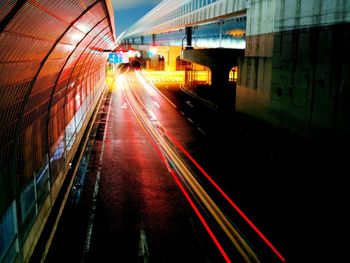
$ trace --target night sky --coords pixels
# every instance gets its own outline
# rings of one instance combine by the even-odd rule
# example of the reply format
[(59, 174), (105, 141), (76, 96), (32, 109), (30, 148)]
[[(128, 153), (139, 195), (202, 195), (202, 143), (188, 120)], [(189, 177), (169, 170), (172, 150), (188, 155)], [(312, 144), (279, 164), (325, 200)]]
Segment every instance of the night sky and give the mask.
[(163, 0), (113, 0), (114, 14), (115, 21), (115, 25), (117, 37), (126, 29), (132, 25), (153, 8)]

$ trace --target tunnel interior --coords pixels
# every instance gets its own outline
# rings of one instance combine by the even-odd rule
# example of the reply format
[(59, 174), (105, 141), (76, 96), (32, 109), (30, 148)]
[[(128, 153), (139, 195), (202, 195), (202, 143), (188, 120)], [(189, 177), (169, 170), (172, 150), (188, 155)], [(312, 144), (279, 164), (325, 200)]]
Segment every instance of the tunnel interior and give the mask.
[[(0, 248), (0, 259), (12, 249), (10, 246), (23, 245), (30, 238), (32, 226), (38, 216), (40, 209), (46, 201), (50, 191), (62, 182), (81, 137), (82, 132), (105, 88), (106, 64), (109, 50), (115, 48), (116, 42), (113, 18), (113, 10), (109, 1), (97, 1), (93, 0), (79, 1), (64, 0), (60, 1), (37, 1), (33, 0), (19, 1), (1, 1), (0, 6), (0, 141), (1, 148), (0, 153), (0, 225), (6, 233), (4, 243)], [(25, 251), (23, 257), (27, 256)]]

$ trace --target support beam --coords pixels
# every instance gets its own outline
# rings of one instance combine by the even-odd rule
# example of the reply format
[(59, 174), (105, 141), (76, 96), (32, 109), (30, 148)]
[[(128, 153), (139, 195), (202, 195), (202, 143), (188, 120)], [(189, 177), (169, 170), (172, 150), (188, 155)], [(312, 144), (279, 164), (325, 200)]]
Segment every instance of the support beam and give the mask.
[(156, 47), (156, 53), (164, 57), (165, 59), (165, 70), (168, 71), (176, 71), (176, 59), (181, 53), (181, 47), (175, 46), (160, 46)]
[(229, 72), (233, 67), (238, 65), (237, 61), (238, 57), (244, 56), (244, 50), (238, 49), (190, 49), (186, 50), (182, 50), (181, 55), (181, 59), (191, 62), (199, 64), (210, 68), (212, 75), (212, 85), (216, 88), (221, 89), (229, 85)]
[(186, 49), (191, 49), (192, 47), (192, 27), (187, 27), (185, 28), (186, 36)]
[(147, 52), (148, 51), (152, 48), (155, 52), (155, 53), (164, 57), (165, 61), (165, 70), (168, 71), (176, 71), (176, 58), (180, 56), (181, 54), (181, 47), (179, 46), (157, 46), (139, 45), (132, 45), (131, 48), (138, 50)]
[(238, 57), (244, 57), (244, 50), (236, 49), (224, 49), (220, 48), (218, 49), (187, 49), (181, 51), (181, 59), (198, 64), (205, 66), (209, 68), (211, 72), (211, 78), (212, 88), (213, 94), (211, 99), (213, 100), (225, 110), (231, 110), (235, 109), (235, 102), (236, 94), (235, 85), (231, 85), (229, 81), (229, 73), (232, 68), (233, 67), (238, 65)]

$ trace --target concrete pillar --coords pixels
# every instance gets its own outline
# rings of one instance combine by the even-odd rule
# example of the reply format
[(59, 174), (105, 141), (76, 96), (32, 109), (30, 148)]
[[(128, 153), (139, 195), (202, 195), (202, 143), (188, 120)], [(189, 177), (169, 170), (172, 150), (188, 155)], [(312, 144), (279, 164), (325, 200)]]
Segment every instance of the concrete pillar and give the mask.
[[(229, 72), (231, 68), (238, 65), (238, 57), (244, 57), (244, 50), (232, 49), (221, 49), (190, 49), (182, 50), (181, 55), (181, 59), (203, 65), (207, 67), (211, 70), (211, 74), (212, 86), (215, 91), (213, 99), (218, 103), (225, 108), (235, 108), (235, 86), (230, 85), (229, 78)], [(231, 105), (226, 105), (228, 101)]]
[(165, 61), (165, 70), (168, 71), (175, 71), (176, 69), (176, 59), (181, 53), (181, 47), (175, 46), (156, 46), (155, 49), (156, 53), (164, 57)]
[(169, 71), (176, 71), (176, 61), (177, 57), (179, 57), (181, 53), (181, 48), (177, 46), (172, 46), (174, 47), (169, 47), (170, 49), (168, 55), (168, 57), (166, 57), (166, 70)]
[(229, 72), (231, 68), (238, 65), (237, 58), (244, 55), (244, 50), (234, 49), (223, 49), (196, 49), (182, 50), (181, 54), (181, 58), (184, 60), (196, 63), (210, 68), (212, 75), (212, 85), (216, 88), (220, 89), (226, 87), (229, 83)]
[(186, 49), (191, 48), (192, 48), (192, 27), (187, 27), (185, 28), (186, 34)]

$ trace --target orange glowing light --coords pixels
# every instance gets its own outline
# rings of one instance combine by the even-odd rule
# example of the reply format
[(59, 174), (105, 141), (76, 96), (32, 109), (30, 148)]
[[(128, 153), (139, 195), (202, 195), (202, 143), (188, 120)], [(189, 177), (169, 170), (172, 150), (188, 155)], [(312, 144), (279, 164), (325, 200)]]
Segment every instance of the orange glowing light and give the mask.
[(241, 37), (245, 35), (245, 31), (241, 29), (233, 29), (229, 31), (228, 34), (235, 37)]
[(238, 73), (238, 66), (234, 67), (230, 70), (229, 76), (229, 80), (235, 82), (237, 81)]

